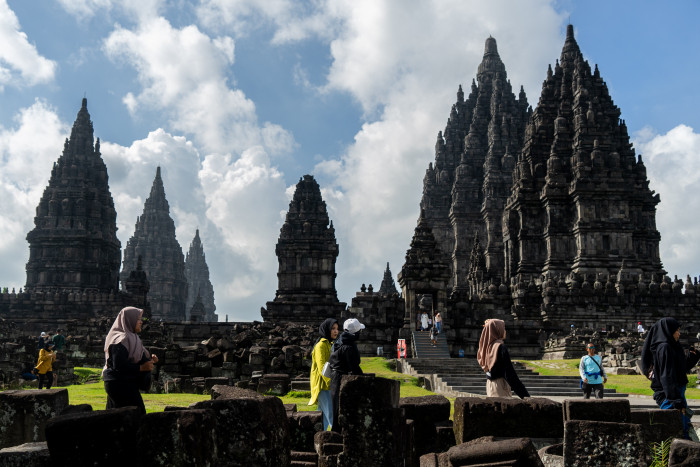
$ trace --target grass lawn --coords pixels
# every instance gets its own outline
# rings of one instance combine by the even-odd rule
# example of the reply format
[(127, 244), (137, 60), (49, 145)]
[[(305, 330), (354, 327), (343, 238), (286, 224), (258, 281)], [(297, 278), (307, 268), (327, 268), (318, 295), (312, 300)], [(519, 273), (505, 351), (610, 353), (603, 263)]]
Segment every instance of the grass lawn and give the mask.
[[(419, 386), (417, 378), (399, 373), (394, 370), (394, 362), (380, 357), (362, 358), (361, 367), (365, 373), (372, 373), (377, 376), (401, 381), (400, 397), (412, 397), (436, 394)], [(73, 385), (67, 387), (70, 403), (74, 405), (81, 404), (89, 404), (96, 410), (103, 410), (106, 405), (106, 395), (103, 383), (99, 382)], [(147, 413), (163, 411), (164, 407), (168, 405), (185, 407), (192, 403), (210, 399), (210, 395), (182, 394), (142, 394)], [(310, 398), (310, 391), (294, 391), (280, 398), (286, 404), (296, 403), (298, 411), (318, 410), (316, 405), (307, 405)], [(75, 367), (74, 371), (79, 377), (79, 381), (92, 381), (99, 377), (101, 369)]]
[[(536, 360), (532, 361), (524, 360), (517, 360), (529, 368), (543, 375), (554, 376), (579, 376), (578, 369), (580, 359), (567, 359), (565, 360)], [(654, 393), (650, 388), (650, 381), (645, 377), (641, 375), (609, 375), (606, 388), (614, 389), (618, 392), (650, 396)], [(695, 388), (697, 375), (688, 375), (689, 382), (686, 394), (686, 399), (700, 399), (700, 389)]]

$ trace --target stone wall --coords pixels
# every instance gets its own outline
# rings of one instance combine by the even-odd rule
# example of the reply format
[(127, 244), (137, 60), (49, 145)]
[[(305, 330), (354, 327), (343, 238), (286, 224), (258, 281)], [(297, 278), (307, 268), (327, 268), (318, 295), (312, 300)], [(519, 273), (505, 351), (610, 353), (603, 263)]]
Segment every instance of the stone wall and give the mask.
[[(550, 465), (649, 465), (649, 444), (680, 436), (682, 429), (680, 413), (672, 410), (631, 411), (629, 401), (623, 399), (593, 400), (571, 399), (559, 403), (543, 398), (524, 400), (509, 398), (456, 398), (454, 405), (454, 428), (449, 420), (449, 402), (442, 395), (399, 399), (399, 382), (369, 375), (344, 376), (340, 387), (339, 432), (321, 431), (320, 412), (297, 413), (294, 407), (285, 407), (280, 399), (229, 386), (212, 386), (212, 398), (189, 407), (167, 407), (164, 412), (140, 415), (135, 408), (93, 411), (87, 406), (69, 406), (66, 390), (0, 392), (0, 465), (45, 465), (48, 458), (55, 465), (113, 465), (116, 459), (136, 465), (226, 465), (277, 466), (308, 465), (346, 467), (361, 465), (384, 466), (543, 465), (543, 459)], [(699, 457), (700, 444), (673, 441), (670, 457), (678, 462)]]

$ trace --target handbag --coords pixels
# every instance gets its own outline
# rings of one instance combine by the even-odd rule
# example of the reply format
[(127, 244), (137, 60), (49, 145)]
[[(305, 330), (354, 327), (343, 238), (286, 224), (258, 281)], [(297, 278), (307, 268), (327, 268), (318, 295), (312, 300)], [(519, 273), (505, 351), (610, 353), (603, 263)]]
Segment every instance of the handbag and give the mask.
[(326, 378), (330, 378), (332, 373), (332, 370), (330, 366), (330, 362), (327, 361), (323, 366), (321, 374)]

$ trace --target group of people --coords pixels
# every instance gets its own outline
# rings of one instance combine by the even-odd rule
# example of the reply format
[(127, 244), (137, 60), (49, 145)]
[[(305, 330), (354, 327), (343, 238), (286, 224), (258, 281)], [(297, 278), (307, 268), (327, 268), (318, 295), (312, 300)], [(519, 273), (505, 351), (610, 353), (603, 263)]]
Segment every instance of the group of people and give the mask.
[(36, 347), (39, 352), (38, 359), (36, 364), (32, 369), (23, 371), (22, 378), (26, 380), (39, 380), (38, 389), (50, 389), (55, 382), (55, 377), (53, 367), (57, 357), (57, 352), (62, 351), (66, 341), (61, 329), (58, 329), (55, 335), (51, 336), (46, 332), (42, 332), (38, 338)]
[(312, 350), (312, 365), (310, 376), (311, 397), (308, 405), (317, 404), (318, 408), (322, 413), (324, 430), (338, 431), (338, 415), (340, 383), (343, 375), (356, 375), (363, 374), (360, 364), (360, 354), (356, 343), (360, 332), (366, 327), (355, 318), (346, 319), (343, 325), (343, 333), (339, 332), (338, 320), (329, 317), (319, 327), (319, 336)]
[(431, 344), (436, 347), (437, 344), (438, 336), (442, 330), (442, 318), (439, 312), (434, 315), (434, 319), (424, 310), (423, 312), (418, 314), (418, 329), (421, 331), (429, 331), (430, 335)]
[[(654, 392), (653, 398), (661, 409), (676, 409), (681, 411), (683, 420), (683, 437), (689, 439), (690, 420), (693, 413), (688, 406), (685, 393), (688, 382), (687, 374), (700, 361), (700, 352), (692, 346), (687, 350), (680, 344), (681, 324), (674, 318), (667, 317), (659, 320), (648, 331), (642, 348), (641, 369), (651, 382), (651, 388)], [(529, 393), (515, 373), (507, 348), (504, 343), (506, 333), (504, 320), (490, 319), (485, 322), (479, 343), (477, 359), (487, 378), (486, 388), (488, 397), (512, 397), (511, 390), (521, 398), (529, 397)], [(584, 398), (589, 399), (592, 392), (597, 400), (603, 398), (604, 385), (607, 381), (607, 375), (603, 367), (601, 357), (596, 354), (596, 347), (594, 343), (587, 343), (586, 348), (587, 354), (580, 359), (579, 370)]]

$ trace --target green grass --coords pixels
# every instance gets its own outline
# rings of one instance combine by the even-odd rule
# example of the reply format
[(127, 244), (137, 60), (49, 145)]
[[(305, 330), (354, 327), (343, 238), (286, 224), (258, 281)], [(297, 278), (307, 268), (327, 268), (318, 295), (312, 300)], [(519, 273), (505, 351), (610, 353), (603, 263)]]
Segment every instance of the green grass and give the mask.
[[(543, 375), (552, 376), (579, 376), (578, 369), (580, 359), (567, 359), (563, 360), (517, 360), (529, 368)], [(640, 395), (653, 395), (653, 391), (650, 388), (650, 381), (645, 377), (641, 375), (608, 375), (608, 381), (605, 388), (614, 389), (618, 392)], [(688, 375), (689, 383), (686, 392), (686, 399), (700, 399), (700, 389), (695, 388), (697, 375)]]

